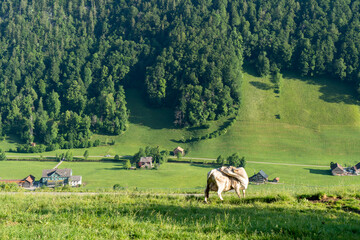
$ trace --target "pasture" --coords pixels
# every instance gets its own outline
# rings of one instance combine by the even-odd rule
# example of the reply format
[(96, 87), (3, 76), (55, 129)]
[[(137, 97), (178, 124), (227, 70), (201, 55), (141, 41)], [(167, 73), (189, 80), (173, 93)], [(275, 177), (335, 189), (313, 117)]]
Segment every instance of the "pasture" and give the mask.
[[(360, 234), (359, 195), (347, 194), (340, 196), (326, 196), (322, 194), (304, 197), (285, 195), (276, 195), (248, 198), (244, 200), (239, 200), (235, 198), (226, 198), (224, 202), (214, 200), (209, 204), (205, 204), (195, 196), (173, 196), (138, 194), (134, 193), (122, 194), (106, 194), (84, 195), (75, 194), (55, 195), (50, 193), (26, 194), (22, 193), (12, 194), (0, 193), (0, 239), (7, 239), (116, 239), (335, 239), (357, 239)], [(322, 201), (310, 200), (314, 196)]]
[[(119, 136), (93, 135), (92, 139), (99, 139), (103, 142), (109, 142), (115, 139), (115, 144), (88, 149), (90, 156), (101, 158), (108, 154), (113, 155), (133, 155), (140, 147), (151, 146), (156, 146), (169, 151), (180, 145), (184, 148), (189, 150), (188, 157), (196, 157), (215, 158), (221, 154), (227, 156), (237, 152), (250, 161), (327, 165), (332, 161), (343, 164), (352, 165), (360, 161), (358, 157), (360, 153), (360, 116), (359, 103), (350, 87), (345, 84), (327, 79), (296, 78), (290, 74), (285, 74), (281, 84), (280, 94), (275, 93), (274, 85), (269, 78), (262, 78), (256, 77), (250, 72), (245, 72), (242, 87), (242, 104), (239, 111), (238, 121), (229, 130), (226, 134), (215, 139), (211, 139), (185, 144), (176, 142), (177, 140), (200, 136), (213, 131), (223, 124), (226, 118), (211, 122), (209, 129), (186, 128), (179, 129), (173, 126), (173, 112), (169, 109), (154, 109), (147, 106), (140, 92), (130, 89), (127, 93), (128, 107), (130, 111), (130, 125), (128, 131)], [(0, 143), (0, 147), (7, 150), (16, 146), (16, 139), (9, 137)], [(23, 157), (40, 156), (37, 154), (29, 154), (7, 153), (8, 156)], [(82, 156), (86, 149), (72, 149), (74, 156)], [(39, 155), (45, 156), (51, 156), (68, 150), (59, 150), (55, 152), (46, 152)]]
[[(216, 165), (200, 164), (174, 163), (168, 163), (164, 164), (157, 170), (127, 170), (123, 168), (123, 162), (116, 163), (108, 162), (64, 162), (59, 168), (71, 168), (73, 171), (73, 175), (82, 175), (83, 181), (86, 185), (78, 190), (85, 191), (112, 191), (113, 184), (119, 184), (130, 191), (163, 192), (169, 193), (174, 192), (203, 193), (206, 185), (206, 178), (207, 172), (216, 167)], [(265, 194), (280, 194), (284, 193), (295, 194), (299, 192), (306, 193), (313, 193), (319, 191), (331, 192), (335, 186), (338, 190), (342, 188), (359, 188), (360, 176), (346, 176), (338, 177), (330, 175), (329, 167), (290, 166), (247, 163), (246, 170), (249, 176), (251, 176), (261, 170), (265, 171), (269, 176), (270, 181), (276, 177), (280, 177), (280, 184), (250, 185), (247, 191), (247, 196), (262, 196)], [(52, 169), (56, 164), (56, 162), (31, 162), (5, 161), (0, 163), (0, 177), (3, 179), (18, 179), (23, 178), (30, 174), (34, 175), (38, 181), (41, 177), (42, 169)]]

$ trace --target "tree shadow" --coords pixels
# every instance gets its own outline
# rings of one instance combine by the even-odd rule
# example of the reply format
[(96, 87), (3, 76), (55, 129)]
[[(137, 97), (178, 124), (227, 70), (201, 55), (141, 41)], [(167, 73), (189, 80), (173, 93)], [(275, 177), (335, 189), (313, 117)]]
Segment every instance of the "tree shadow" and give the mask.
[(327, 169), (317, 169), (305, 168), (307, 171), (308, 169), (311, 174), (328, 175), (331, 175), (331, 170)]
[(350, 105), (356, 105), (360, 106), (360, 102), (358, 98), (358, 94), (354, 86), (350, 83), (338, 81), (333, 79), (329, 76), (325, 77), (312, 78), (308, 77), (300, 77), (292, 73), (286, 73), (286, 79), (293, 78), (299, 79), (302, 81), (306, 82), (307, 84), (319, 86), (319, 91), (322, 95), (318, 98), (322, 100), (329, 103), (342, 103)]
[(269, 90), (273, 88), (274, 87), (269, 84), (261, 82), (251, 81), (252, 82), (248, 82), (252, 85), (257, 88), (261, 90)]
[(127, 106), (130, 111), (129, 121), (134, 124), (143, 125), (149, 127), (153, 129), (163, 129), (165, 128), (170, 129), (174, 129), (175, 127), (173, 123), (173, 111), (168, 108), (157, 108), (149, 107), (144, 99), (144, 95), (140, 90), (134, 89), (126, 89), (126, 96)]

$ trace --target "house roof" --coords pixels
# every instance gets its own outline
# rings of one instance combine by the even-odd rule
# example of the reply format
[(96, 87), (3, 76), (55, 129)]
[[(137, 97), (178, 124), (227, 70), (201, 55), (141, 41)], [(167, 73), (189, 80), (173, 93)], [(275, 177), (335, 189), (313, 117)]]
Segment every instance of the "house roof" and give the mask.
[(29, 182), (30, 183), (31, 183), (35, 181), (35, 177), (31, 175), (28, 176), (22, 180)]
[(356, 169), (360, 169), (360, 162), (354, 166)]
[(262, 176), (266, 179), (268, 178), (268, 176), (262, 169), (261, 171), (260, 169), (259, 174)]
[(339, 168), (342, 170), (343, 170), (343, 168), (340, 164), (336, 163), (332, 164), (331, 165), (331, 170), (332, 170), (338, 167)]
[(71, 176), (69, 180), (72, 181), (81, 181), (82, 180), (82, 176)]
[(21, 183), (25, 181), (23, 180), (15, 179), (11, 179), (5, 180), (7, 179), (1, 179), (0, 182), (11, 183)]
[(179, 151), (184, 152), (184, 149), (179, 146), (172, 151)]
[(141, 157), (140, 160), (140, 162), (148, 163), (152, 163), (153, 158), (151, 157)]
[(42, 173), (42, 177), (45, 178), (43, 177), (48, 177), (55, 173), (57, 174), (61, 177), (71, 177), (72, 173), (72, 171), (73, 170), (65, 168), (67, 169), (44, 169)]

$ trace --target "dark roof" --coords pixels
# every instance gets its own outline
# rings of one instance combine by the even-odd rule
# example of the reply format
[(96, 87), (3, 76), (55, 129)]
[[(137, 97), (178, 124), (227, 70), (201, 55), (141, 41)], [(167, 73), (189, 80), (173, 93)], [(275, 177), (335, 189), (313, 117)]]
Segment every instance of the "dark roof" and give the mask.
[(359, 163), (355, 165), (356, 170), (357, 169), (360, 169), (360, 161)]
[(261, 171), (260, 169), (259, 174), (262, 176), (266, 179), (268, 178), (268, 176), (262, 169)]
[(331, 165), (331, 170), (332, 170), (338, 167), (339, 168), (342, 170), (343, 170), (343, 168), (340, 164), (336, 163), (332, 164)]
[(42, 173), (42, 178), (47, 177), (51, 175), (55, 172), (61, 177), (71, 177), (72, 173), (72, 170), (70, 169), (44, 169)]
[(150, 163), (152, 163), (153, 158), (151, 157), (141, 157), (139, 162)]
[(81, 181), (82, 177), (83, 176), (71, 176), (69, 180), (70, 181)]

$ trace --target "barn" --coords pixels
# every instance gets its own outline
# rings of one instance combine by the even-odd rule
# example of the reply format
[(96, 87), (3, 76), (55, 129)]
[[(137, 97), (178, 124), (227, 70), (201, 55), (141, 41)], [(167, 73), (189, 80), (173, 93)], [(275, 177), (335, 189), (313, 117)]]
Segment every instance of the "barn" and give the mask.
[(336, 176), (343, 175), (346, 173), (344, 169), (340, 164), (336, 163), (332, 163), (331, 166), (331, 171), (332, 175)]
[(268, 180), (268, 175), (262, 170), (261, 170), (256, 174), (255, 174), (251, 177), (249, 179), (250, 182), (261, 183), (267, 182)]

